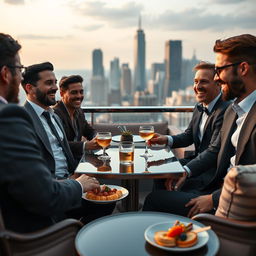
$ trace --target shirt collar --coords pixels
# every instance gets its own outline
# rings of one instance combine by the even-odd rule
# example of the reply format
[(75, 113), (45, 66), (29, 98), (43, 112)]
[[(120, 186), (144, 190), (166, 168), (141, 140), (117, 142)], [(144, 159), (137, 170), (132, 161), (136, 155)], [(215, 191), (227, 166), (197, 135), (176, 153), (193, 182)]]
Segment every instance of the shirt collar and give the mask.
[(221, 96), (221, 92), (216, 98), (215, 96), (215, 99), (211, 101), (208, 105), (204, 105), (204, 103), (203, 106), (205, 106), (208, 110), (210, 114), (214, 106), (218, 100)]
[(31, 105), (36, 113), (38, 113), (36, 114), (40, 117), (44, 111), (48, 111), (51, 115), (53, 115), (53, 111), (52, 108), (50, 108), (46, 110), (35, 103), (29, 100), (27, 100)]
[(8, 104), (8, 101), (4, 98), (1, 96), (0, 97), (0, 101), (5, 104)]
[(256, 90), (255, 90), (244, 99), (240, 102), (238, 104), (234, 101), (232, 105), (233, 110), (236, 112), (239, 117), (246, 113), (248, 113), (252, 107), (256, 100)]

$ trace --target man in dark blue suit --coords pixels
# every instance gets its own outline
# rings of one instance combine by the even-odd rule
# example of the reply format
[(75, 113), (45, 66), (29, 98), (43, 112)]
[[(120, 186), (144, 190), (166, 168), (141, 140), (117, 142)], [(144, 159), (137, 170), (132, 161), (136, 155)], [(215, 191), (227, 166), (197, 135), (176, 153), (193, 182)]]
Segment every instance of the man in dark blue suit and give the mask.
[[(52, 175), (58, 179), (73, 178), (73, 174), (76, 167), (75, 161), (71, 152), (67, 138), (61, 122), (50, 106), (56, 104), (55, 95), (58, 89), (56, 84), (57, 82), (54, 72), (54, 68), (52, 64), (48, 62), (30, 65), (23, 74), (23, 78), (22, 85), (25, 90), (27, 97), (24, 107), (33, 119), (33, 122), (36, 129), (36, 133), (40, 148), (46, 162), (51, 169)], [(66, 213), (70, 217), (81, 219), (85, 224), (92, 220), (105, 215), (111, 214), (115, 207), (115, 203), (109, 204), (96, 204), (82, 199), (82, 206)]]
[(75, 180), (65, 180), (61, 182), (53, 179), (45, 161), (42, 156), (36, 139), (36, 135), (32, 120), (26, 111), (17, 105), (7, 103), (18, 103), (18, 98), (19, 86), (22, 79), (21, 73), (24, 68), (21, 64), (18, 52), (22, 46), (9, 35), (0, 33), (0, 138), (0, 203), (3, 220), (6, 228), (18, 232), (31, 232), (49, 226), (53, 224), (57, 216), (61, 215), (65, 212), (81, 205), (81, 197), (83, 192), (99, 187), (97, 180), (84, 175)]

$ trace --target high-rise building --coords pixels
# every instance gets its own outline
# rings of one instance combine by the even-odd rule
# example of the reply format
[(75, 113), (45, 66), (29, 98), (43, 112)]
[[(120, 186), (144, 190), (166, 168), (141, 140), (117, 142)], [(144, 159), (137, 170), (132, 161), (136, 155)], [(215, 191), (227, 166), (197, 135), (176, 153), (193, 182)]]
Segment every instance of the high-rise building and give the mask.
[(110, 62), (110, 81), (109, 100), (109, 105), (119, 105), (121, 104), (121, 100), (120, 83), (120, 79), (121, 75), (120, 72), (119, 59), (117, 58), (113, 58), (115, 59)]
[(122, 96), (129, 96), (131, 95), (133, 90), (132, 89), (131, 72), (131, 68), (130, 70), (129, 65), (128, 63), (124, 63), (123, 65), (122, 63), (121, 74), (121, 92)]
[(101, 49), (96, 49), (94, 50), (93, 51), (92, 61), (93, 65), (93, 76), (99, 76), (104, 77), (104, 73), (103, 60), (103, 54)]
[(110, 63), (110, 90), (120, 90), (120, 78), (121, 76), (120, 71), (119, 60), (118, 58), (114, 58)]
[(181, 80), (182, 60), (182, 41), (180, 40), (170, 40), (166, 42), (165, 47), (165, 86), (164, 84), (165, 90), (165, 97), (171, 96), (171, 93), (180, 89), (181, 87)]
[(140, 91), (144, 91), (146, 86), (145, 75), (145, 36), (144, 32), (141, 28), (141, 19), (139, 16), (139, 26), (136, 34), (134, 40), (134, 48), (135, 46), (134, 55), (134, 62), (135, 60), (134, 66), (135, 70), (134, 71), (134, 89)]
[(151, 80), (155, 80), (156, 78), (156, 76), (157, 72), (161, 71), (164, 72), (165, 70), (165, 64), (163, 63), (152, 63), (151, 66)]

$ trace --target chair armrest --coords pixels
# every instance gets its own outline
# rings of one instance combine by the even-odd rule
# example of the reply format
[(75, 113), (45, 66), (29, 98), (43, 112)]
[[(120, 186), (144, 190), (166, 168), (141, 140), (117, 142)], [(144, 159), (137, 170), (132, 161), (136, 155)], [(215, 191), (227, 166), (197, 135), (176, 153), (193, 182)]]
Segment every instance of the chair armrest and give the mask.
[(46, 256), (59, 255), (63, 256), (68, 255), (77, 255), (74, 244), (75, 237), (80, 228), (83, 226), (81, 222), (73, 219), (66, 219), (50, 227), (36, 232), (25, 234), (20, 234), (12, 231), (4, 230), (0, 232), (0, 237), (1, 243), (5, 245), (7, 250), (10, 254), (6, 255), (12, 255), (21, 254), (25, 256), (48, 255)]
[(198, 214), (191, 219), (201, 222), (206, 225), (211, 225), (212, 229), (218, 236), (220, 240), (220, 250), (218, 255), (226, 255), (239, 256), (237, 255), (250, 256), (255, 255), (256, 249), (256, 243), (255, 239), (256, 235), (256, 221), (241, 221), (220, 217), (214, 215), (208, 214)]

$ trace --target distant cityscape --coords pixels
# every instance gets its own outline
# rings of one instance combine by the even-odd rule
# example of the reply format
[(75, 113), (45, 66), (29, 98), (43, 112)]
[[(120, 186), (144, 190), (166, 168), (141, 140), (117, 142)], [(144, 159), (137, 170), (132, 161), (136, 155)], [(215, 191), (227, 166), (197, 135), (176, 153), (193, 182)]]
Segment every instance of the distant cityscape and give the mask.
[[(92, 71), (71, 71), (55, 71), (56, 76), (59, 81), (62, 75), (80, 74), (84, 79), (84, 83), (86, 95), (83, 103), (83, 107), (90, 106), (180, 106), (190, 106), (195, 104), (195, 99), (192, 85), (194, 76), (193, 68), (199, 61), (196, 57), (195, 50), (191, 59), (182, 59), (182, 40), (167, 40), (165, 43), (165, 55), (162, 63), (151, 63), (151, 70), (146, 70), (146, 43), (145, 34), (141, 26), (141, 20), (139, 17), (138, 27), (134, 39), (134, 70), (132, 71), (128, 63), (120, 63), (117, 56), (110, 63), (109, 72), (105, 72), (103, 64), (103, 51), (100, 49), (94, 49), (92, 53)], [(172, 113), (155, 115), (155, 114), (144, 115), (144, 118), (149, 121), (165, 120), (174, 125), (180, 127), (185, 127), (190, 119), (190, 113)], [(116, 114), (111, 119), (105, 115), (98, 115), (98, 121), (109, 122), (113, 122), (142, 121), (141, 116), (137, 117), (134, 115), (120, 115)], [(21, 104), (23, 104), (25, 97), (24, 91), (20, 94)]]
[(194, 97), (188, 97), (191, 93), (193, 94), (192, 88), (194, 72), (193, 67), (199, 62), (194, 53), (191, 59), (182, 59), (182, 40), (169, 40), (165, 42), (165, 55), (162, 63), (152, 63), (150, 71), (146, 73), (146, 43), (145, 34), (141, 26), (141, 20), (139, 17), (139, 24), (134, 39), (134, 68), (133, 73), (128, 63), (120, 63), (118, 57), (115, 57), (110, 63), (109, 73), (106, 77), (103, 64), (103, 53), (101, 49), (94, 49), (92, 53), (92, 72), (90, 81), (89, 100), (86, 105), (97, 106), (160, 106), (168, 104), (177, 105), (194, 105)]

